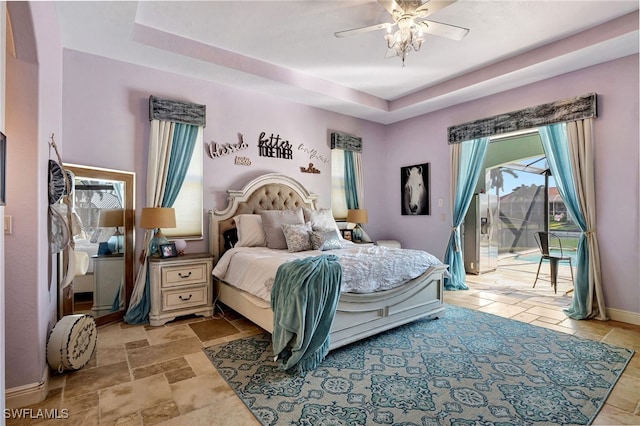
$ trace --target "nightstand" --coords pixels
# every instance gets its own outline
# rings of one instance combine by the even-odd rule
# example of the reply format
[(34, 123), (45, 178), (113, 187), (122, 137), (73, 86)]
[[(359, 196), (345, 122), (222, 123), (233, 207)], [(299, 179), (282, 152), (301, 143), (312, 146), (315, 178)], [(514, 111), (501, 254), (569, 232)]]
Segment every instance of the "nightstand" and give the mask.
[(213, 257), (207, 253), (189, 254), (172, 258), (149, 258), (150, 290), (151, 302), (149, 318), (151, 326), (159, 326), (180, 316), (194, 314), (205, 316), (212, 316), (213, 312), (212, 289), (212, 277)]

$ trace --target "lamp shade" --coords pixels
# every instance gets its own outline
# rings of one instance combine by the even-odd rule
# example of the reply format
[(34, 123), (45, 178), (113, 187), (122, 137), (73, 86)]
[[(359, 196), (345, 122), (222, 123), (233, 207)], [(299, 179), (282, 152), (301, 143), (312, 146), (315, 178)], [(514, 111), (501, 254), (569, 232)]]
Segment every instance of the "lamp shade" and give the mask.
[(107, 209), (100, 211), (99, 220), (98, 226), (103, 228), (112, 227), (120, 227), (124, 225), (124, 209)]
[(174, 208), (143, 208), (140, 223), (140, 227), (150, 229), (161, 228), (176, 228), (176, 223), (175, 212)]
[(348, 209), (346, 221), (352, 223), (363, 224), (368, 222), (368, 215), (366, 209)]

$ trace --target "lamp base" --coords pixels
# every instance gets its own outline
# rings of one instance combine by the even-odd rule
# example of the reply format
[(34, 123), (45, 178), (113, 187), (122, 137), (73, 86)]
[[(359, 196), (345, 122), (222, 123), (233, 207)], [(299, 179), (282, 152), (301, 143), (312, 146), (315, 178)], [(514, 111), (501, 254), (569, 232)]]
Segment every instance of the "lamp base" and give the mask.
[(160, 249), (160, 245), (165, 244), (169, 242), (167, 238), (163, 235), (161, 231), (158, 231), (155, 235), (151, 240), (149, 246), (149, 256), (156, 257), (160, 257), (161, 255)]
[(352, 233), (353, 241), (356, 242), (361, 242), (363, 237), (363, 232), (362, 228), (358, 225), (357, 225), (353, 228)]

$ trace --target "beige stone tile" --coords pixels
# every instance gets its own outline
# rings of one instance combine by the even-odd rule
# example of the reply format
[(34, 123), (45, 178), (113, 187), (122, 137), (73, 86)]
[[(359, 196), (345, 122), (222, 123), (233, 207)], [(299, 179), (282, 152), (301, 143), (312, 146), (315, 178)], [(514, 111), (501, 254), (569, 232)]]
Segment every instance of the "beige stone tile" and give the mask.
[(161, 423), (166, 420), (174, 418), (180, 415), (179, 411), (174, 401), (170, 400), (163, 403), (157, 406), (152, 407), (145, 409), (141, 411), (141, 415), (143, 422), (145, 426), (154, 425)]
[(196, 376), (194, 372), (189, 365), (188, 366), (177, 370), (174, 370), (165, 372), (165, 375), (169, 384), (177, 383), (178, 382), (189, 379)]
[(148, 340), (151, 346), (189, 338), (196, 336), (192, 329), (189, 326), (189, 324), (179, 324), (171, 326), (149, 327), (146, 331)]
[(55, 373), (56, 374), (51, 374), (50, 378), (49, 376), (48, 389), (51, 390), (56, 389), (64, 387), (67, 375), (63, 374), (59, 374)]
[(171, 342), (130, 350), (128, 352), (128, 357), (131, 368), (136, 368), (161, 362), (176, 358), (202, 350), (202, 344), (196, 336), (191, 338), (183, 339)]
[(105, 328), (99, 327), (98, 329), (97, 348), (114, 347), (122, 347), (124, 343), (146, 339), (146, 333), (143, 326), (138, 326), (122, 327), (110, 326)]
[(185, 355), (184, 359), (187, 361), (196, 375), (201, 375), (214, 373), (216, 370), (212, 363), (202, 350), (196, 353)]
[(100, 417), (102, 421), (114, 421), (126, 415), (132, 414), (151, 407), (158, 406), (168, 401), (172, 401), (172, 393), (168, 383), (164, 375), (155, 375), (143, 379), (111, 387), (100, 391), (100, 401), (99, 405), (100, 413)]
[(101, 419), (100, 426), (106, 425), (107, 426), (143, 426), (144, 424), (141, 415), (137, 412), (126, 414), (114, 419)]
[(607, 403), (603, 407), (592, 423), (594, 425), (604, 425), (608, 426), (617, 425), (640, 425), (640, 416), (621, 410), (618, 408)]
[(250, 321), (244, 318), (239, 318), (239, 319), (231, 321), (232, 325), (237, 328), (241, 331), (251, 331), (257, 329), (258, 327)]
[(479, 298), (486, 299), (504, 303), (505, 304), (510, 304), (510, 305), (518, 303), (521, 299), (516, 298), (488, 292), (484, 291), (479, 293)]
[(525, 311), (515, 315), (511, 317), (512, 319), (527, 323), (530, 323), (534, 321), (539, 318), (537, 315), (531, 314)]
[(623, 411), (633, 413), (639, 407), (640, 401), (640, 387), (637, 378), (623, 375), (618, 381), (606, 401), (606, 403), (611, 405)]
[(261, 425), (244, 404), (235, 395), (227, 398), (220, 400), (218, 404), (206, 406), (160, 423), (161, 426), (183, 426), (187, 425), (192, 426), (257, 426)]
[(126, 362), (119, 363), (87, 369), (86, 367), (78, 371), (69, 374), (67, 378), (64, 393), (64, 398), (73, 398), (91, 392), (106, 388), (123, 383), (131, 381), (131, 378), (128, 366)]
[(213, 318), (196, 323), (189, 324), (189, 326), (202, 342), (217, 339), (237, 334), (241, 331), (226, 319)]
[(71, 414), (83, 412), (93, 408), (97, 408), (99, 403), (99, 394), (97, 390), (93, 392), (85, 393), (70, 398), (65, 395), (61, 404), (62, 408), (67, 408)]
[(601, 336), (587, 332), (581, 331), (577, 331), (573, 334), (577, 337), (579, 337), (596, 341), (600, 341), (603, 337)]
[(126, 361), (126, 350), (122, 347), (118, 348), (110, 347), (106, 347), (102, 348), (96, 348), (96, 356), (97, 366), (103, 366), (117, 363)]
[(555, 308), (546, 308), (542, 306), (536, 306), (528, 309), (527, 312), (538, 315), (544, 317), (554, 319), (560, 321), (567, 319), (566, 315), (561, 309)]
[(531, 322), (532, 325), (536, 325), (539, 326), (553, 330), (573, 335), (576, 331), (559, 325), (545, 322), (536, 320), (536, 321)]
[(181, 414), (185, 414), (208, 405), (220, 406), (221, 402), (232, 397), (236, 397), (235, 393), (228, 385), (220, 375), (216, 373), (213, 373), (194, 377), (190, 379), (178, 382), (170, 385), (173, 392), (173, 398), (176, 403)]
[(640, 351), (640, 333), (634, 331), (623, 329), (615, 328), (601, 340), (604, 342), (634, 350), (636, 352)]
[(65, 419), (53, 419), (37, 424), (44, 426), (54, 426), (58, 425), (73, 426), (98, 426), (99, 422), (98, 407), (96, 406), (84, 411), (69, 411), (69, 417)]
[(490, 305), (481, 307), (477, 310), (484, 312), (489, 313), (507, 318), (517, 315), (525, 311), (525, 308), (500, 302), (495, 302)]
[(150, 346), (149, 341), (145, 338), (146, 339), (127, 342), (124, 345), (124, 346), (126, 350), (137, 349), (137, 348), (146, 347)]
[(134, 368), (132, 371), (135, 380), (137, 380), (154, 375), (172, 371), (188, 367), (188, 364), (184, 357), (179, 357), (166, 361), (138, 368)]

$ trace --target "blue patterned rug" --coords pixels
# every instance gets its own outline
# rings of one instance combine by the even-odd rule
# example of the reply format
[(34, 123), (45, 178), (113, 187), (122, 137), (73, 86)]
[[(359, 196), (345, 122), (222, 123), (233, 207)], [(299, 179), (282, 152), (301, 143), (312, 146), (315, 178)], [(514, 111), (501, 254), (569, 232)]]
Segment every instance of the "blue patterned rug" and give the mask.
[(215, 367), (263, 425), (467, 425), (486, 426), (570, 424), (583, 425), (591, 423), (632, 356), (633, 351), (468, 309), (448, 305), (445, 314), (439, 320), (420, 320), (331, 352), (317, 369), (301, 375), (281, 371), (273, 360), (269, 333), (206, 348), (205, 352)]

